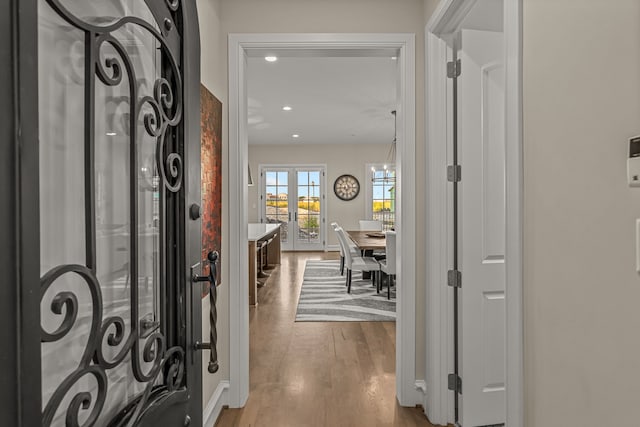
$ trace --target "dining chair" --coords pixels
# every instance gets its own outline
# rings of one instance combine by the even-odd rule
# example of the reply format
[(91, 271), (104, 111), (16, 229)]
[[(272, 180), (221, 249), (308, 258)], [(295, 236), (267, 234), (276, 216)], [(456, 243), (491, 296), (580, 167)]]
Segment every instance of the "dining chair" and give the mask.
[(386, 258), (379, 261), (380, 270), (377, 285), (377, 292), (380, 292), (382, 285), (382, 272), (387, 276), (388, 299), (390, 299), (390, 289), (393, 282), (395, 285), (396, 269), (396, 231), (387, 231), (385, 234), (385, 246)]
[(348, 237), (345, 231), (341, 227), (337, 227), (336, 231), (338, 236), (338, 240), (343, 247), (345, 257), (346, 279), (347, 293), (350, 293), (352, 281), (352, 270), (361, 271), (366, 271), (371, 272), (372, 280), (375, 285), (377, 282), (377, 275), (380, 271), (380, 267), (378, 262), (374, 257), (354, 256), (348, 248)]
[(381, 231), (383, 230), (383, 226), (382, 221), (376, 220), (359, 220), (359, 229), (362, 231)]
[[(340, 275), (344, 275), (345, 256), (343, 247), (339, 239), (340, 261)], [(360, 256), (360, 252), (357, 246), (351, 239), (348, 239), (349, 249), (353, 256)], [(333, 229), (337, 232), (337, 228), (341, 228), (337, 222), (332, 222), (331, 225)]]
[[(383, 225), (382, 221), (376, 220), (359, 220), (359, 229), (362, 231), (383, 231)], [(374, 257), (378, 260), (386, 258), (386, 252), (382, 251), (370, 251), (366, 254)]]

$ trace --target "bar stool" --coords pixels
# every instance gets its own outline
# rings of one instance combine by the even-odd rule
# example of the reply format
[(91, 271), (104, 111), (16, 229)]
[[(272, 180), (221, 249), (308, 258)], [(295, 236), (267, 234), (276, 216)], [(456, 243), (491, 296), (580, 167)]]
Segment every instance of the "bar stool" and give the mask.
[(259, 266), (258, 267), (258, 279), (266, 279), (264, 280), (258, 280), (258, 287), (263, 287), (266, 283), (269, 276), (264, 267), (266, 263), (267, 257), (267, 249), (272, 241), (273, 243), (273, 237), (266, 240), (262, 240), (258, 242), (256, 248), (259, 254), (258, 259)]
[(269, 263), (269, 259), (268, 255), (269, 247), (273, 241), (277, 238), (278, 234), (277, 233), (267, 240), (267, 243), (264, 249), (264, 259), (265, 259), (264, 263), (263, 270), (273, 270), (275, 267), (275, 265), (270, 265)]
[(263, 267), (263, 255), (268, 241), (264, 240), (265, 241), (258, 241), (256, 244), (256, 257), (258, 264), (258, 268), (257, 277), (258, 287), (264, 286), (267, 280), (258, 280), (261, 279), (266, 279), (270, 276), (264, 272)]

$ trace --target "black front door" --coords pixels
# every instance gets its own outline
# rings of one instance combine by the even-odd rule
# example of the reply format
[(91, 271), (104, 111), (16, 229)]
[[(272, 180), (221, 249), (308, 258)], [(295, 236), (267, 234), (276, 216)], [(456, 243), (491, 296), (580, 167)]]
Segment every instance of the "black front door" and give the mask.
[(194, 1), (171, 0), (37, 0), (38, 92), (38, 165), (20, 191), (36, 191), (38, 206), (34, 227), (38, 228), (39, 306), (23, 306), (21, 311), (39, 314), (39, 329), (23, 332), (25, 339), (39, 338), (39, 358), (24, 359), (40, 377), (36, 398), (41, 399), (41, 426), (201, 426), (201, 357), (192, 349), (201, 332), (200, 287), (190, 283), (190, 267), (200, 260), (200, 222), (188, 217), (188, 205), (200, 201), (199, 114), (199, 44)]

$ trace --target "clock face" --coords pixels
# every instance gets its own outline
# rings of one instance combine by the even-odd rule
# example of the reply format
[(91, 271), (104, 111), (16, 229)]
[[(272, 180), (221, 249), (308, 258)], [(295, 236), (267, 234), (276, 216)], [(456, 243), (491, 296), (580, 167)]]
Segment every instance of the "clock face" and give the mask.
[(358, 180), (354, 176), (350, 175), (343, 175), (338, 177), (334, 183), (334, 191), (337, 197), (341, 199), (346, 201), (354, 199), (358, 195), (360, 190), (360, 186)]

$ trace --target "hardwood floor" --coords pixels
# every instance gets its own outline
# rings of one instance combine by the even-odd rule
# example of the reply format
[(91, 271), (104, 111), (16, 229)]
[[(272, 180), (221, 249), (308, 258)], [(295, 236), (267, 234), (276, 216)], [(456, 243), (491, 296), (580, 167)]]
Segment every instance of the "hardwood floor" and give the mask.
[(343, 322), (323, 323), (294, 321), (298, 297), (306, 260), (338, 258), (338, 253), (303, 253), (283, 252), (281, 265), (274, 270), (266, 285), (259, 290), (259, 306), (250, 309), (250, 395), (246, 406), (241, 409), (224, 409), (215, 426), (221, 427), (232, 426), (278, 427), (291, 426), (431, 426), (420, 408), (403, 408), (398, 405), (395, 396), (395, 324), (391, 322)]

